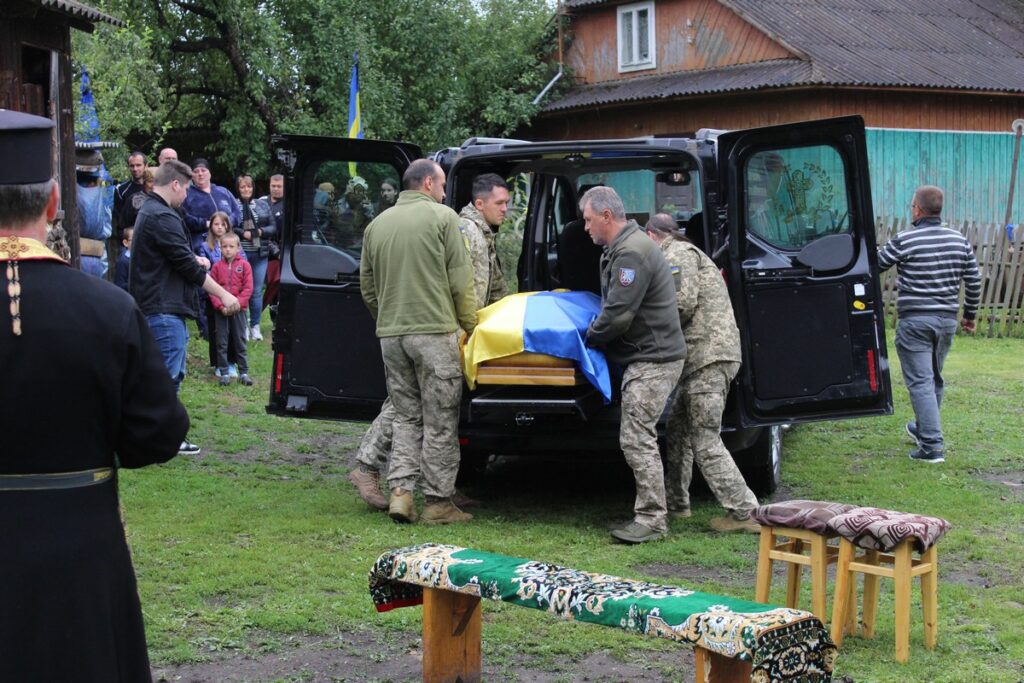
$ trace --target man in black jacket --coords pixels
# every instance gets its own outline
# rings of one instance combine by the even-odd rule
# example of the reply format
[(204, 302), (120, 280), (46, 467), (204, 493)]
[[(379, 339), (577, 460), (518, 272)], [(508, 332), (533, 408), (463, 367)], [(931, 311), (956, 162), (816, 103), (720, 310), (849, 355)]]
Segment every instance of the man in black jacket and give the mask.
[[(146, 157), (142, 152), (137, 150), (130, 153), (127, 160), (130, 179), (117, 185), (114, 191), (114, 201), (112, 217), (114, 230), (113, 235), (118, 245), (123, 237), (123, 232), (125, 228), (133, 227), (138, 213), (145, 200), (144, 183), (143, 177), (146, 169)], [(116, 252), (112, 252), (111, 259), (116, 256)]]
[(632, 220), (627, 221), (623, 202), (611, 187), (599, 186), (585, 192), (580, 202), (586, 229), (595, 243), (604, 246), (601, 267), (602, 309), (586, 331), (586, 344), (603, 349), (609, 360), (625, 368), (621, 384), (620, 446), (634, 474), (637, 491), (633, 522), (611, 532), (614, 539), (624, 543), (640, 543), (664, 537), (668, 530), (664, 473), (657, 438), (657, 422), (683, 369), (686, 347), (676, 306), (676, 289), (670, 269), (659, 249)]
[(59, 189), (51, 177), (52, 120), (0, 109), (0, 158), (18, 161), (0, 166), (0, 407), (0, 422), (4, 425), (0, 463), (0, 681), (149, 681), (151, 677), (139, 596), (119, 511), (115, 468), (135, 468), (171, 460), (188, 429), (188, 417), (164, 368), (159, 350), (139, 308), (126, 293), (110, 283), (75, 270), (45, 246), (47, 225), (59, 208)]
[[(177, 388), (184, 377), (188, 334), (185, 318), (198, 318), (198, 288), (216, 296), (224, 303), (227, 316), (239, 311), (238, 300), (206, 274), (211, 265), (208, 260), (193, 254), (185, 224), (177, 210), (185, 199), (191, 179), (191, 169), (184, 163), (171, 160), (161, 165), (156, 174), (154, 189), (139, 212), (133, 237), (133, 249), (129, 278), (129, 290), (138, 303), (159, 346), (169, 373)], [(200, 452), (199, 447), (186, 440), (181, 443), (181, 453), (195, 455)]]

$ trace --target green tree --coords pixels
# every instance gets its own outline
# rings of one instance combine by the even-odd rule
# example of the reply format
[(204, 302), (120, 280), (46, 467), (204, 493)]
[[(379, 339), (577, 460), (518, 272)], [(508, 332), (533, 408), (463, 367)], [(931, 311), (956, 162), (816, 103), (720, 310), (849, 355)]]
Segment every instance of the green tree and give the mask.
[(436, 4), (406, 0), (269, 0), (253, 3), (240, 0), (151, 0), (96, 0), (93, 5), (128, 22), (127, 31), (100, 24), (94, 34), (74, 33), (75, 62), (89, 68), (105, 139), (129, 141), (153, 154), (169, 137), (197, 148), (226, 167), (263, 175), (270, 166), (270, 137), (277, 132), (345, 136), (352, 54), (360, 54), (361, 108), (365, 137), (409, 140), (428, 150), (453, 145), (472, 135), (505, 135), (530, 119), (538, 108), (531, 101), (553, 72), (549, 52), (555, 48), (553, 10), (549, 0), (445, 0)]

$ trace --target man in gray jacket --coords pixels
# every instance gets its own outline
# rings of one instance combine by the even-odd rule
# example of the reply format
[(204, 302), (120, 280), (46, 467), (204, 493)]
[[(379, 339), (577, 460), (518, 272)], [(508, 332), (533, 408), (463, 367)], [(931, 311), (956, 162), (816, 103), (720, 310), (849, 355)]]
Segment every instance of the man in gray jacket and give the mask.
[(602, 309), (587, 331), (586, 344), (603, 349), (609, 360), (625, 367), (621, 387), (620, 446), (634, 474), (637, 492), (632, 523), (610, 532), (617, 541), (634, 544), (659, 539), (667, 534), (667, 510), (663, 468), (657, 440), (657, 422), (683, 370), (686, 348), (676, 307), (676, 292), (670, 269), (658, 246), (651, 241), (634, 221), (627, 221), (623, 202), (611, 187), (599, 186), (586, 191), (580, 202), (586, 229), (594, 242), (605, 247), (601, 262)]

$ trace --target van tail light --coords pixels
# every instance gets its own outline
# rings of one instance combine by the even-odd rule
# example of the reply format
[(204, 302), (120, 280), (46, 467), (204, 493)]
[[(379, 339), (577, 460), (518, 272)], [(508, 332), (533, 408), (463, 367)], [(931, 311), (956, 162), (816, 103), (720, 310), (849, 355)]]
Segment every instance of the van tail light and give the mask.
[(872, 392), (877, 392), (878, 388), (878, 380), (875, 359), (875, 350), (868, 350), (867, 353), (868, 371), (869, 387)]
[(458, 441), (460, 446), (468, 446), (469, 444), (469, 439), (466, 437), (459, 437)]
[(283, 370), (283, 353), (278, 353), (276, 356), (274, 371), (274, 394), (281, 394)]

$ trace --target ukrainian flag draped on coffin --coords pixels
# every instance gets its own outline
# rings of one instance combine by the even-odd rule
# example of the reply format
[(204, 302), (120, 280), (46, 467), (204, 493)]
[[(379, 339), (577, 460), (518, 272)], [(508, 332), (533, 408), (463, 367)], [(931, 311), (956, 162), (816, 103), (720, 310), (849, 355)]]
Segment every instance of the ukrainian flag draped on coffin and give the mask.
[(575, 361), (584, 377), (601, 392), (606, 403), (610, 402), (612, 394), (610, 376), (606, 359), (603, 353), (585, 345), (583, 339), (588, 326), (600, 310), (600, 298), (593, 293), (580, 291), (526, 292), (508, 296), (478, 311), (478, 324), (464, 348), (464, 372), (469, 388), (475, 388), (478, 366), (483, 362), (524, 352), (539, 353)]

